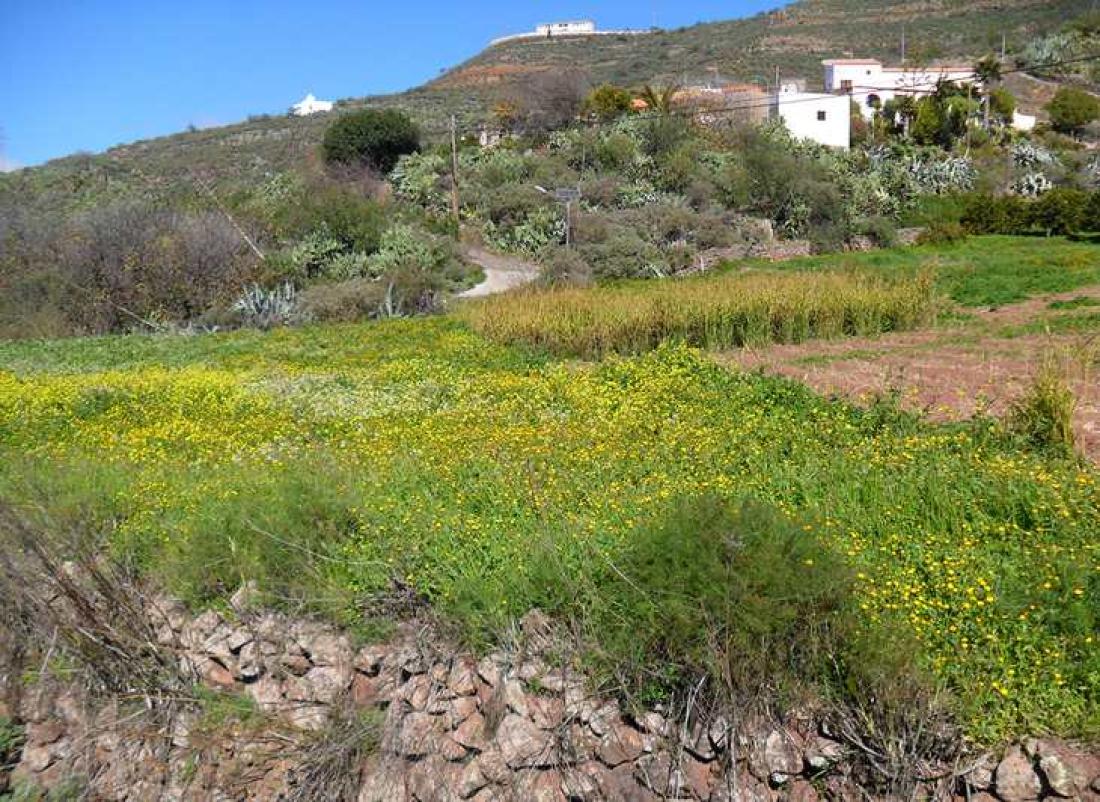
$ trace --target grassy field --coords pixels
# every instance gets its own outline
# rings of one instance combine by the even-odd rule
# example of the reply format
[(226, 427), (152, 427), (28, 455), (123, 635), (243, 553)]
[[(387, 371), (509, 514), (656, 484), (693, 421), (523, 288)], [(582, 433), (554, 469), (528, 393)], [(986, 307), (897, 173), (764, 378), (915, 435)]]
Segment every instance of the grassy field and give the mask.
[[(783, 581), (812, 587), (832, 554), (851, 572), (852, 608), (862, 631), (887, 630), (893, 643), (910, 643), (919, 665), (950, 691), (969, 735), (985, 742), (1038, 731), (1096, 737), (1099, 668), (1094, 640), (1100, 596), (1100, 475), (1077, 460), (1031, 450), (987, 421), (936, 428), (881, 403), (867, 410), (823, 399), (794, 382), (727, 370), (685, 346), (664, 344), (648, 354), (593, 363), (559, 362), (529, 350), (490, 343), (453, 317), (372, 324), (190, 337), (120, 337), (0, 345), (0, 494), (58, 527), (80, 521), (101, 545), (195, 602), (222, 599), (248, 577), (286, 604), (304, 602), (344, 618), (396, 582), (424, 596), (475, 640), (489, 638), (534, 605), (567, 617), (614, 602), (602, 634), (611, 643), (660, 644), (666, 665), (672, 652), (655, 628), (670, 626), (668, 618), (622, 616), (619, 566), (687, 577), (698, 574), (690, 526), (668, 542), (647, 535), (684, 500), (707, 498), (764, 505), (804, 542)], [(661, 542), (657, 563), (638, 548)]]
[[(942, 311), (948, 320), (965, 319), (967, 307), (996, 307), (1040, 295), (1062, 292), (1100, 283), (1100, 262), (1095, 245), (1058, 238), (989, 237), (975, 237), (955, 246), (884, 249), (864, 253), (815, 256), (777, 264), (760, 261), (733, 263), (717, 274), (670, 283), (646, 281), (613, 283), (593, 289), (530, 290), (517, 295), (491, 298), (462, 307), (457, 314), (487, 338), (505, 344), (524, 344), (560, 355), (595, 357), (610, 353), (641, 353), (670, 338), (702, 348), (723, 348), (801, 342), (808, 339), (864, 336), (916, 328), (930, 323)], [(1089, 317), (1071, 313), (1065, 320), (1046, 321), (1057, 328), (1084, 330), (1090, 327)]]
[[(929, 246), (875, 250), (863, 253), (833, 254), (801, 258), (777, 264), (764, 262), (748, 263), (748, 267), (798, 271), (849, 270), (853, 269), (879, 271), (889, 275), (926, 270), (934, 272), (938, 289), (951, 300), (964, 307), (999, 306), (1020, 301), (1037, 295), (1066, 292), (1085, 286), (1100, 283), (1100, 261), (1095, 243), (1072, 241), (1062, 237), (979, 236), (949, 247)], [(745, 267), (744, 262), (725, 266), (729, 270)]]

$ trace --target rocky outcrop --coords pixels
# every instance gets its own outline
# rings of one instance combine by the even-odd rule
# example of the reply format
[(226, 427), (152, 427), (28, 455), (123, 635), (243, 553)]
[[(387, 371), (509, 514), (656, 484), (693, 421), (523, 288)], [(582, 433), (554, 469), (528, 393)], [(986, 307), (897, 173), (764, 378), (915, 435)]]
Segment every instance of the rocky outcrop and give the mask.
[[(366, 752), (349, 752), (352, 794), (359, 802), (428, 802), (432, 800), (579, 802), (590, 800), (694, 800), (770, 802), (863, 799), (875, 795), (857, 784), (852, 748), (803, 717), (783, 721), (677, 720), (665, 710), (625, 711), (616, 701), (590, 695), (582, 678), (549, 664), (545, 657), (547, 622), (536, 614), (525, 619), (519, 647), (478, 658), (440, 647), (419, 628), (407, 626), (388, 644), (354, 647), (347, 636), (321, 624), (251, 609), (247, 591), (235, 596), (232, 615), (209, 611), (193, 618), (173, 600), (160, 599), (153, 609), (159, 641), (177, 655), (182, 667), (242, 714), (222, 720), (211, 713), (210, 702), (178, 705), (167, 712), (122, 698), (103, 701), (55, 680), (25, 688), (17, 710), (26, 737), (12, 779), (50, 789), (72, 776), (83, 778), (94, 798), (106, 800), (262, 800), (323, 798), (302, 787), (319, 761), (333, 758), (337, 724), (374, 716), (378, 740)], [(1098, 757), (1059, 741), (1035, 740), (1010, 747), (1001, 757), (983, 756), (956, 776), (949, 767), (919, 795), (1024, 802), (1042, 799), (1098, 800)]]

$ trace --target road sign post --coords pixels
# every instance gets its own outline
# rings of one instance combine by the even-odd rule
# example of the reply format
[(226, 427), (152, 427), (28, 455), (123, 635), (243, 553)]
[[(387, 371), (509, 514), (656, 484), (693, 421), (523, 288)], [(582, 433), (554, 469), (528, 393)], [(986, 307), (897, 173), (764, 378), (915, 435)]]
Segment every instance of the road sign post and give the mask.
[(581, 192), (579, 188), (575, 187), (566, 187), (562, 188), (557, 188), (554, 192), (555, 199), (564, 204), (565, 210), (565, 229), (566, 247), (570, 248), (572, 243), (571, 228), (571, 211), (573, 203), (578, 202), (581, 197)]

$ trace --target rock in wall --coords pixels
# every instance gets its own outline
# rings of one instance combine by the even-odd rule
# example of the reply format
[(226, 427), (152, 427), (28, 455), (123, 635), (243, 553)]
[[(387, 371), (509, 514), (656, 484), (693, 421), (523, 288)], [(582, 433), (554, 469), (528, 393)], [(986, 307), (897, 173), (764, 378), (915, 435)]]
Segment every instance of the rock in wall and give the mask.
[[(167, 709), (125, 695), (104, 699), (54, 678), (25, 687), (16, 714), (26, 738), (10, 779), (48, 789), (76, 776), (92, 798), (106, 800), (262, 800), (335, 798), (318, 783), (317, 761), (337, 748), (328, 744), (336, 723), (350, 715), (372, 716), (378, 721), (377, 740), (354, 756), (340, 793), (359, 802), (427, 802), (437, 800), (567, 802), (593, 800), (748, 800), (760, 802), (868, 799), (882, 794), (859, 784), (853, 747), (806, 719), (736, 721), (720, 716), (704, 722), (675, 720), (662, 710), (624, 711), (615, 700), (590, 695), (583, 678), (553, 666), (545, 659), (548, 625), (537, 613), (526, 617), (518, 647), (479, 658), (450, 649), (415, 625), (403, 626), (389, 643), (354, 648), (347, 636), (323, 624), (248, 609), (247, 594), (238, 594), (232, 616), (208, 611), (192, 618), (179, 603), (161, 598), (151, 611), (160, 641), (203, 686), (250, 702), (257, 714), (248, 721), (210, 722), (202, 704), (169, 704)], [(1046, 798), (1100, 800), (1100, 759), (1084, 750), (1051, 740), (1033, 740), (1009, 747), (999, 759), (979, 755), (966, 766), (948, 767), (913, 793), (928, 797), (1027, 802)]]

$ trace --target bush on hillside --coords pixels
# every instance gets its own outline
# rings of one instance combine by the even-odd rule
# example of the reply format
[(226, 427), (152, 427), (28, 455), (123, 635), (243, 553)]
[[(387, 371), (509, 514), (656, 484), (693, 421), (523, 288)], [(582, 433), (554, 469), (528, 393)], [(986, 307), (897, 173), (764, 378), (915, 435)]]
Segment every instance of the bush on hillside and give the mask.
[(1048, 235), (1063, 235), (1077, 232), (1084, 228), (1089, 204), (1089, 194), (1083, 191), (1064, 187), (1059, 187), (1045, 193), (1033, 203), (1030, 216), (1032, 225)]
[(998, 196), (982, 194), (975, 194), (967, 197), (960, 219), (961, 224), (972, 234), (1020, 234), (1031, 230), (1028, 201), (1016, 195)]
[(1075, 87), (1062, 86), (1045, 108), (1050, 117), (1052, 127), (1058, 132), (1076, 136), (1090, 123), (1100, 118), (1100, 101), (1091, 93)]
[(258, 272), (259, 260), (234, 225), (220, 213), (168, 211), (146, 203), (127, 202), (104, 205), (64, 220), (11, 219), (6, 227), (0, 247), (0, 330), (16, 336), (56, 336), (156, 329), (170, 322), (193, 320), (218, 302), (232, 299)]
[(751, 500), (735, 503), (712, 496), (677, 500), (636, 533), (612, 566), (596, 555), (584, 571), (561, 577), (559, 563), (549, 554), (533, 579), (553, 595), (545, 606), (570, 622), (582, 639), (598, 679), (645, 703), (705, 688), (699, 707), (756, 704), (780, 710), (808, 695), (843, 697), (866, 695), (891, 708), (905, 695), (910, 704), (923, 683), (905, 644), (886, 649), (866, 625), (854, 601), (855, 576), (842, 559), (814, 534), (812, 526), (800, 526), (771, 506)]
[(966, 240), (968, 236), (967, 230), (961, 223), (945, 220), (935, 220), (928, 225), (918, 236), (916, 241), (918, 245), (924, 245), (942, 247), (955, 245)]
[(609, 121), (628, 113), (631, 109), (632, 97), (630, 92), (612, 84), (603, 84), (592, 90), (585, 99), (583, 106), (584, 112), (602, 121)]
[(342, 165), (365, 165), (381, 173), (390, 173), (401, 156), (419, 151), (420, 145), (420, 133), (414, 122), (406, 114), (394, 109), (364, 109), (344, 115), (331, 124), (325, 133), (322, 143), (322, 151), (326, 162)]
[(1062, 235), (1094, 229), (1100, 222), (1096, 215), (1100, 210), (1097, 194), (1066, 187), (1060, 187), (1049, 190), (1036, 198), (1027, 198), (1016, 195), (997, 196), (985, 194), (974, 194), (966, 197), (960, 221), (970, 233), (1017, 235), (1040, 233), (1048, 235)]

